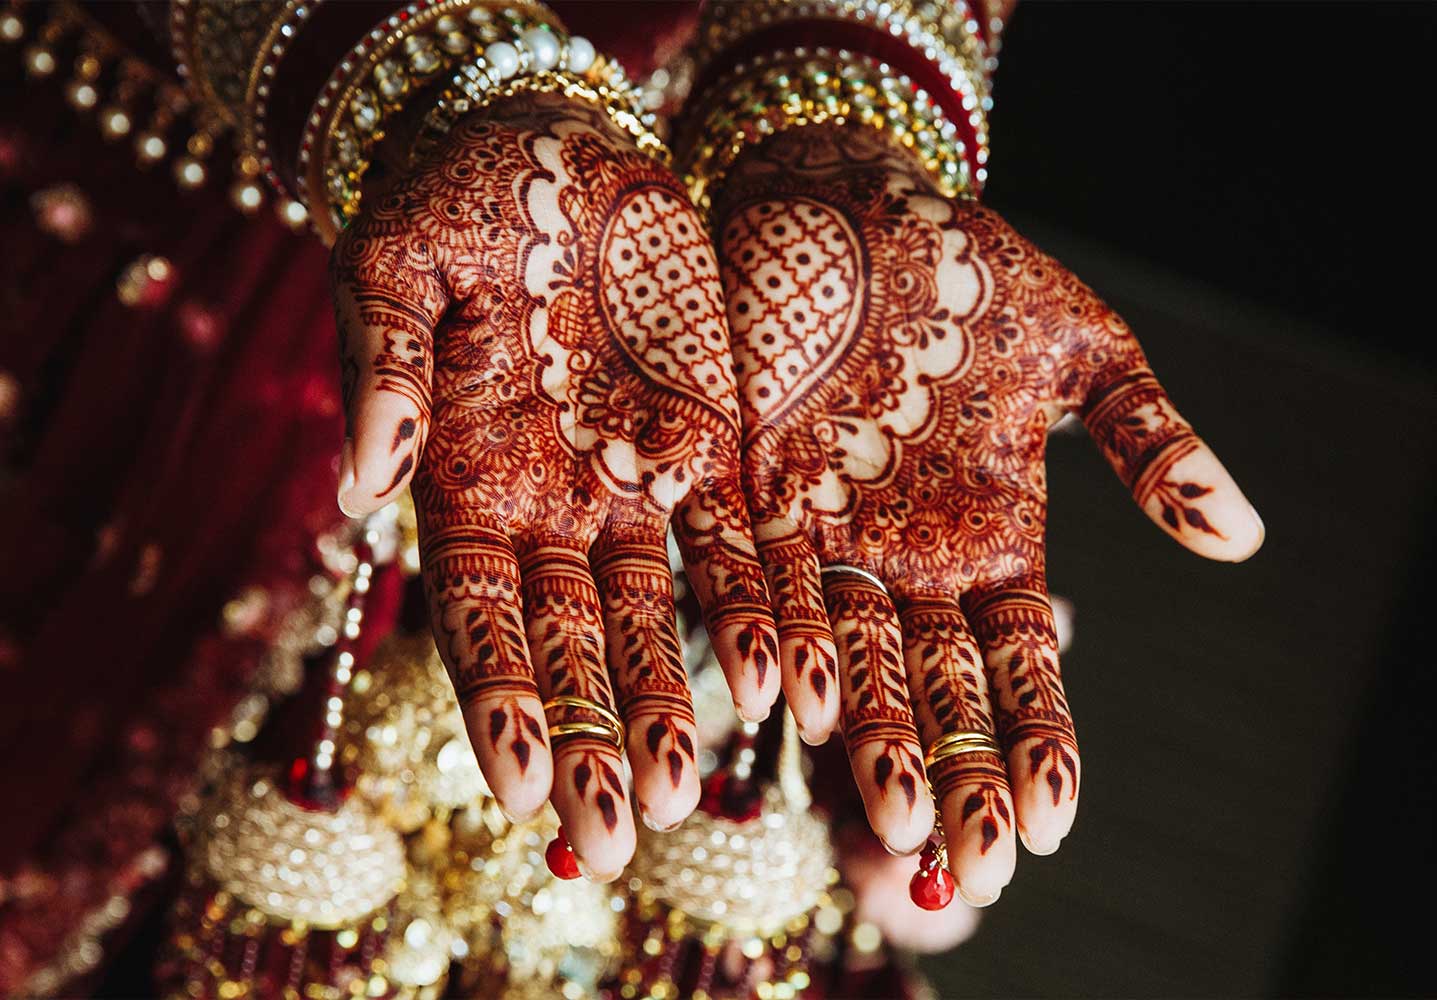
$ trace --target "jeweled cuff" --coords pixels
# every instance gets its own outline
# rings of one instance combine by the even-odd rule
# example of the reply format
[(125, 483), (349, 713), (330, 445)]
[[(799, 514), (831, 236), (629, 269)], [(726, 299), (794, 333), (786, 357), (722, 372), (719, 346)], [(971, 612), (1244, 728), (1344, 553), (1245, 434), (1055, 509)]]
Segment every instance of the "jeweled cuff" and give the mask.
[(715, 0), (706, 11), (695, 48), (695, 83), (677, 135), (678, 159), (695, 200), (704, 205), (715, 182), (744, 149), (768, 134), (807, 124), (857, 121), (890, 132), (917, 155), (940, 189), (951, 196), (979, 194), (987, 176), (990, 88), (999, 19), (988, 18), (965, 0)]

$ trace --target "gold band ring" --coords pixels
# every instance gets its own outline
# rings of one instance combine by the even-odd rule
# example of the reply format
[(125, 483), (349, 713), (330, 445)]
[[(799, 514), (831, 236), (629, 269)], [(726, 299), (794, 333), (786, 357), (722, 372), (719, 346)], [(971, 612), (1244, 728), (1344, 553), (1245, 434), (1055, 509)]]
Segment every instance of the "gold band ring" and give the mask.
[(889, 593), (882, 580), (871, 572), (855, 566), (844, 564), (832, 564), (820, 567), (820, 575), (852, 574), (859, 577), (871, 583), (886, 595)]
[(602, 721), (596, 722), (579, 720), (549, 724), (548, 731), (550, 738), (583, 734), (600, 736), (612, 741), (619, 752), (623, 752), (626, 740), (626, 728), (620, 718), (609, 708), (593, 700), (571, 695), (553, 697), (542, 704), (547, 719), (550, 708), (568, 707), (584, 710), (599, 716)]
[(929, 747), (924, 759), (925, 769), (929, 769), (941, 760), (967, 753), (990, 752), (1001, 755), (1001, 749), (996, 740), (991, 734), (979, 731), (959, 731), (943, 735)]

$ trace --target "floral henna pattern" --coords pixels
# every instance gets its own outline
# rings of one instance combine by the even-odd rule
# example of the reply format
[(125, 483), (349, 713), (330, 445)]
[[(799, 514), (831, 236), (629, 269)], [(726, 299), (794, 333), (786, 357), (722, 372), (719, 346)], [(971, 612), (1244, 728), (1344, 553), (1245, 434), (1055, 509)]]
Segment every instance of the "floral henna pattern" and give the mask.
[(839, 687), (837, 655), (825, 608), (818, 563), (808, 542), (792, 529), (770, 525), (760, 535), (758, 545), (770, 591), (773, 597), (786, 676), (785, 696), (809, 739), (815, 742), (825, 736), (836, 718)]
[[(543, 712), (541, 699), (575, 696), (621, 714), (635, 730), (629, 745), (641, 800), (663, 784), (671, 801), (645, 803), (675, 822), (697, 797), (692, 714), (679, 659), (668, 565), (659, 566), (669, 519), (689, 544), (689, 577), (717, 581), (703, 596), (710, 619), (760, 638), (749, 650), (774, 644), (771, 614), (738, 483), (738, 412), (717, 266), (705, 231), (671, 174), (627, 145), (600, 110), (555, 96), (532, 94), (460, 123), (442, 150), (372, 203), (335, 246), (332, 263), (354, 458), (349, 507), (373, 510), (412, 480), (436, 636), (460, 693), (485, 773), (506, 808), (527, 813), (537, 786), (547, 795), (549, 726), (602, 722), (602, 714), (568, 703)], [(614, 875), (632, 850), (633, 833), (618, 751), (600, 736), (580, 733), (554, 739), (553, 793), (576, 851), (591, 871)], [(731, 666), (731, 677), (744, 681), (754, 670), (757, 653)]]
[[(698, 794), (696, 754), (696, 723), (674, 613), (673, 578), (666, 551), (644, 540), (634, 541), (602, 540), (592, 564), (602, 599), (609, 662), (624, 710), (631, 759), (647, 758), (654, 766), (639, 772), (659, 779), (658, 792), (676, 793), (686, 785), (689, 799)], [(637, 790), (642, 809), (652, 816), (656, 808), (646, 803), (657, 796), (642, 787)]]
[[(585, 553), (562, 544), (536, 544), (521, 554), (520, 563), (528, 643), (542, 687), (550, 699), (576, 699), (608, 708), (614, 704), (601, 624), (600, 599)], [(627, 796), (622, 782), (616, 779), (621, 769), (619, 745), (599, 733), (579, 732), (554, 736), (556, 799), (572, 795), (580, 807), (596, 811), (606, 831), (612, 834), (618, 825), (621, 810), (627, 814)], [(607, 718), (598, 711), (570, 703), (548, 709), (549, 724), (582, 723), (604, 730)]]
[[(884, 580), (900, 607), (917, 609), (905, 635), (908, 674), (893, 696), (915, 706), (925, 745), (952, 731), (993, 731), (1006, 751), (1007, 774), (995, 754), (964, 754), (927, 776), (944, 802), (945, 819), (976, 830), (972, 861), (1011, 841), (1014, 824), (1036, 851), (1055, 846), (1072, 821), (1080, 772), (1070, 713), (1062, 689), (1044, 576), (1045, 444), (1048, 427), (1065, 412), (1080, 412), (1100, 449), (1154, 521), (1185, 545), (1213, 558), (1243, 559), (1260, 543), (1261, 525), (1226, 473), (1168, 401), (1126, 325), (1076, 278), (980, 205), (939, 197), (905, 150), (868, 129), (813, 125), (771, 138), (741, 157), (715, 201), (715, 231), (728, 306), (743, 427), (743, 480), (786, 642), (789, 621), (822, 634), (803, 585), (808, 563), (857, 566)], [(862, 693), (846, 645), (870, 609), (830, 602), (826, 614), (839, 641), (841, 680), (849, 692)], [(852, 745), (861, 698), (846, 695), (844, 727)], [(950, 603), (951, 616), (921, 610), (933, 594)], [(897, 763), (884, 774), (855, 772), (871, 789), (897, 772)], [(964, 887), (961, 850), (954, 869)]]
[(460, 705), (482, 707), (480, 720), (481, 742), (476, 744), (482, 759), (494, 760), (507, 753), (524, 776), (536, 754), (547, 750), (548, 744), (521, 616), (517, 561), (507, 539), (496, 531), (458, 525), (426, 535), (421, 552), (435, 634), (447, 643), (440, 651), (450, 670)]
[(922, 755), (908, 694), (900, 630), (892, 602), (876, 586), (856, 574), (836, 573), (824, 580), (827, 609), (834, 626), (843, 695), (843, 735), (871, 822), (884, 841), (896, 850), (915, 850), (932, 825), (932, 810), (924, 782)]
[[(951, 599), (919, 598), (906, 603), (902, 616), (909, 689), (914, 695), (915, 714), (926, 743), (931, 745), (944, 734), (962, 732), (994, 732), (993, 712), (985, 679), (983, 657), (961, 611)], [(958, 824), (947, 823), (951, 835), (973, 832), (977, 835), (979, 855), (987, 854), (1001, 836), (1011, 840), (1013, 821), (1011, 798), (1004, 761), (996, 753), (980, 752), (946, 757), (926, 773), (935, 797), (942, 801), (952, 797), (960, 803)]]
[(1026, 778), (1025, 787), (1045, 789), (1056, 809), (1066, 800), (1074, 804), (1078, 795), (1079, 769), (1072, 719), (1059, 674), (1057, 637), (1051, 605), (1045, 591), (1010, 589), (973, 602), (969, 611), (986, 657), (989, 675), (999, 704), (998, 727), (1013, 766)]

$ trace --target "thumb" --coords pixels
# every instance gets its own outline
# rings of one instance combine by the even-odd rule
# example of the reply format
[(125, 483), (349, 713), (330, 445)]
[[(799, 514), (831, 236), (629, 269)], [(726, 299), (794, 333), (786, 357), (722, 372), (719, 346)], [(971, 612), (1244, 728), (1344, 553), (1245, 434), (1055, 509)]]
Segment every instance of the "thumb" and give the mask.
[(339, 338), (346, 425), (337, 499), (342, 512), (351, 517), (362, 517), (390, 503), (408, 484), (421, 457), (430, 424), (434, 327), (448, 299), (434, 272), (426, 245), (398, 238), (370, 235), (356, 226), (341, 236), (331, 255), (331, 279)]

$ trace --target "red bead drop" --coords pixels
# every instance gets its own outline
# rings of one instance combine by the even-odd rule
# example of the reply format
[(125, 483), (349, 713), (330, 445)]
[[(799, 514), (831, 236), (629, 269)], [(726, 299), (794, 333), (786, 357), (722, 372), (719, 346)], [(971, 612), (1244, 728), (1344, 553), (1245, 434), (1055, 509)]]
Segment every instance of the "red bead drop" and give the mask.
[(556, 837), (546, 846), (545, 857), (546, 865), (554, 876), (562, 880), (573, 880), (581, 875), (576, 857), (562, 827)]
[(920, 869), (911, 879), (909, 889), (911, 898), (918, 907), (931, 911), (941, 910), (950, 903), (955, 893), (955, 883), (950, 873), (944, 868)]

